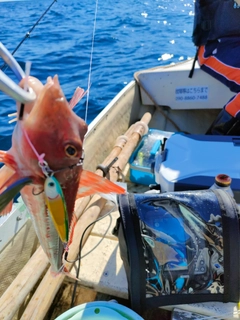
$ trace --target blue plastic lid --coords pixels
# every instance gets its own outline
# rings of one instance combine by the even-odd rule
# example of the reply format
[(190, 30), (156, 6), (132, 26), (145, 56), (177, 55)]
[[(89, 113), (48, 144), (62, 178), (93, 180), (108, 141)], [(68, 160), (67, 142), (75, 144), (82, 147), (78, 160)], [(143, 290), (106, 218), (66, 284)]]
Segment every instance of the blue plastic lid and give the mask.
[(115, 302), (95, 301), (97, 302), (92, 302), (80, 305), (73, 308), (67, 311), (54, 320), (90, 320), (94, 319), (101, 320), (122, 320), (126, 319), (131, 320), (142, 320), (144, 319), (132, 310), (122, 305)]

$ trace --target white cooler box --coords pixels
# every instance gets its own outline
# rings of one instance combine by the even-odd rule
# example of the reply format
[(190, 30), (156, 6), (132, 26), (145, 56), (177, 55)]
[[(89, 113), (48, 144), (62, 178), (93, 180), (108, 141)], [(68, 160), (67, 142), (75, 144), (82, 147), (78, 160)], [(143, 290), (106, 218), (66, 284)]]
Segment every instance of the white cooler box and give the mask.
[(157, 155), (155, 166), (155, 177), (156, 183), (160, 184), (162, 192), (186, 190), (208, 189), (214, 182), (215, 176), (219, 174), (227, 174), (232, 178), (232, 182), (231, 186), (233, 191), (240, 191), (240, 137), (232, 136), (191, 135), (180, 133), (175, 133), (167, 140), (163, 151)]

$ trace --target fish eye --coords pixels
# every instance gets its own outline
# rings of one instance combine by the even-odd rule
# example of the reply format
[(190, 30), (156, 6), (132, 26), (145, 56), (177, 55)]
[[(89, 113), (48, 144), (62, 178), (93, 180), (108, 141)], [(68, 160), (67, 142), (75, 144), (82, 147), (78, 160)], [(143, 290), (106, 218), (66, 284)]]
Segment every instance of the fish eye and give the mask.
[(71, 145), (67, 145), (65, 148), (65, 152), (67, 156), (72, 157), (76, 156), (77, 154), (77, 148), (76, 150), (75, 146)]

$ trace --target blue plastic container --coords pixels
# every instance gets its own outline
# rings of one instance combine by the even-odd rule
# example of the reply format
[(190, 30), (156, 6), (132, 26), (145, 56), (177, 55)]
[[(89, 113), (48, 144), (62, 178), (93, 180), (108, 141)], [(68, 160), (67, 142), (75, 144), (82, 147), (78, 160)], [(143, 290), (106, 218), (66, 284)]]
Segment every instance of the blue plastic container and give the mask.
[(148, 134), (144, 135), (141, 140), (138, 146), (133, 153), (129, 160), (130, 166), (130, 181), (140, 184), (147, 185), (154, 184), (155, 180), (154, 169), (155, 157), (163, 142), (164, 138), (168, 138), (174, 133), (155, 129), (149, 129)]
[(77, 306), (67, 311), (54, 320), (125, 320), (145, 320), (132, 310), (122, 305), (115, 302), (95, 301)]

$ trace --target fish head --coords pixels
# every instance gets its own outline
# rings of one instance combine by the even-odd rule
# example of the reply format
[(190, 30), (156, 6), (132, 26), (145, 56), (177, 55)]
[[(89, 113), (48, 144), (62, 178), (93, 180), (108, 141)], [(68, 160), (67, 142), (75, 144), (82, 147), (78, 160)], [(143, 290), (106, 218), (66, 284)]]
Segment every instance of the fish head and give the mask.
[[(87, 131), (87, 125), (84, 120), (83, 120), (72, 111), (60, 86), (57, 75), (52, 78), (48, 77), (47, 82), (39, 92), (36, 100), (29, 113), (22, 123), (22, 127), (25, 131), (31, 143), (36, 150), (38, 154), (45, 154), (44, 160), (48, 163), (49, 168), (54, 171), (63, 169), (77, 164), (82, 157), (83, 149), (83, 143), (84, 137)], [(26, 152), (26, 157), (37, 158), (30, 145), (25, 139), (24, 148)]]
[[(25, 87), (31, 87), (35, 93), (37, 97), (38, 97), (44, 86), (40, 80), (35, 77), (31, 76), (28, 76), (26, 80), (26, 78), (24, 78), (19, 82), (19, 86), (23, 89), (25, 89)], [(24, 108), (24, 114), (22, 115), (22, 119), (25, 119), (29, 114), (33, 108), (35, 101), (31, 102), (25, 103)], [(17, 109), (18, 119), (19, 117), (20, 110), (21, 106), (21, 102), (17, 102)]]

